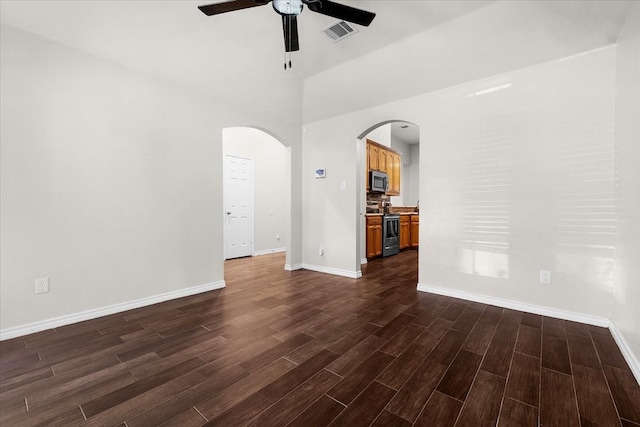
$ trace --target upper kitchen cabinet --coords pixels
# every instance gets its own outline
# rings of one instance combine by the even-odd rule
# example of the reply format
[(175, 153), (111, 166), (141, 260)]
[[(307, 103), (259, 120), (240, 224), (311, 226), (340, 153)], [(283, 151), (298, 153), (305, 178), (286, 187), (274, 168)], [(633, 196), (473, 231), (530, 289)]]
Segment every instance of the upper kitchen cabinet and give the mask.
[(378, 153), (378, 170), (385, 173), (388, 173), (388, 150), (384, 148), (379, 148)]
[(369, 176), (368, 171), (373, 170), (379, 171), (379, 152), (380, 150), (378, 146), (370, 142), (372, 141), (367, 140), (367, 152), (368, 166), (367, 176)]
[(396, 196), (400, 195), (401, 161), (401, 156), (394, 152), (388, 152), (387, 157), (387, 172), (389, 176), (389, 189), (386, 194)]
[(378, 171), (386, 173), (389, 177), (389, 186), (386, 194), (396, 196), (400, 195), (401, 163), (401, 155), (392, 150), (371, 140), (367, 140), (367, 169), (366, 173), (367, 187), (368, 188), (369, 171)]
[(387, 168), (388, 149), (368, 139), (367, 142), (368, 170), (378, 171), (388, 173)]

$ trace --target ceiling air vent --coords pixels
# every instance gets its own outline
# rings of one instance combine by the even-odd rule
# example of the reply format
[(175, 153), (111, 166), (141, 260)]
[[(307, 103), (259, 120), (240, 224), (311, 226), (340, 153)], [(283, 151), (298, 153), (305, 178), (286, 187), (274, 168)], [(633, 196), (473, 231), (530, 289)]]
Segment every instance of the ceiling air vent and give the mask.
[(321, 30), (324, 34), (334, 42), (337, 42), (359, 31), (344, 21), (340, 21), (325, 28)]

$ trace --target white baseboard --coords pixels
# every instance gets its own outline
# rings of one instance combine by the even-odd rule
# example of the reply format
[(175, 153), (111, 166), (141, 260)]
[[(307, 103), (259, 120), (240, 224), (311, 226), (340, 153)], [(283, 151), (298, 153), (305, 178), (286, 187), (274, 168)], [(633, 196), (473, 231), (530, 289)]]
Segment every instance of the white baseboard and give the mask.
[(613, 322), (610, 322), (609, 329), (613, 337), (621, 351), (625, 359), (637, 381), (640, 385), (640, 363), (636, 357), (619, 329), (615, 325)]
[(282, 248), (277, 248), (262, 250), (253, 252), (253, 256), (259, 256), (272, 254), (277, 253), (286, 252), (286, 247), (280, 247)]
[(358, 278), (362, 277), (362, 271), (360, 270), (356, 271), (352, 271), (327, 267), (308, 264), (303, 263), (302, 268), (309, 270), (335, 275), (351, 278)]
[(299, 270), (303, 268), (302, 264), (296, 264), (290, 265), (292, 264), (285, 264), (284, 269), (284, 270), (288, 271), (292, 271)]
[(362, 260), (361, 258), (361, 265), (367, 264), (368, 262), (367, 258), (363, 258)]
[(83, 321), (94, 319), (100, 317), (118, 313), (137, 308), (201, 293), (219, 289), (226, 287), (225, 280), (217, 282), (211, 283), (188, 288), (126, 302), (58, 317), (0, 330), (0, 341), (18, 337)]
[(478, 302), (521, 311), (577, 322), (603, 327), (610, 327), (610, 319), (600, 317), (587, 315), (579, 313), (543, 306), (534, 305), (506, 299), (498, 298), (440, 287), (422, 284), (418, 283), (417, 288), (420, 291), (427, 292), (456, 298)]

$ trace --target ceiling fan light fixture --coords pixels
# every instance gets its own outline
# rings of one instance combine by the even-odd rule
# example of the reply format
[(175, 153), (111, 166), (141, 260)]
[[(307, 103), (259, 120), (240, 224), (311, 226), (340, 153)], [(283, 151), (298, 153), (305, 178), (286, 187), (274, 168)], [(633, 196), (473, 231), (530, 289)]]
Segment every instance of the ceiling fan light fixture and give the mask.
[(272, 4), (274, 9), (278, 14), (283, 15), (298, 15), (302, 12), (303, 6), (302, 0), (273, 0)]

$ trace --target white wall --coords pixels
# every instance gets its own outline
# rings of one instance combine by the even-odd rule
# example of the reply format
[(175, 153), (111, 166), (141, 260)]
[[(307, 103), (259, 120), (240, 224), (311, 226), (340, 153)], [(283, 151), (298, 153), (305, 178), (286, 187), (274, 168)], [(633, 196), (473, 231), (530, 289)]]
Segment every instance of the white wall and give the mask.
[(391, 124), (386, 124), (381, 126), (380, 126), (370, 132), (366, 135), (365, 140), (369, 139), (379, 144), (383, 145), (387, 147), (391, 147)]
[[(223, 283), (222, 199), (222, 128), (246, 124), (270, 130), (291, 147), (294, 157), (300, 155), (298, 122), (300, 103), (294, 100), (282, 108), (281, 115), (291, 121), (265, 120), (266, 112), (254, 111), (249, 104), (240, 112), (222, 100), (214, 100), (57, 43), (2, 25), (1, 42), (1, 121), (0, 312), (3, 338), (11, 331), (49, 320), (168, 294), (203, 285)], [(34, 295), (34, 279), (49, 276), (50, 293)], [(298, 227), (288, 245), (299, 246), (300, 220), (292, 215)], [(299, 191), (293, 195), (292, 209), (299, 209)]]
[[(302, 170), (302, 238), (303, 246), (302, 251), (303, 267), (311, 269), (356, 277), (360, 269), (361, 260), (356, 250), (356, 240), (360, 234), (359, 218), (362, 209), (360, 195), (362, 191), (357, 185), (364, 187), (364, 180), (357, 178), (357, 161), (356, 134), (339, 131), (345, 124), (340, 118), (331, 123), (341, 122), (336, 130), (321, 123), (308, 124), (303, 143)], [(314, 171), (321, 167), (326, 169), (326, 179), (314, 179)], [(324, 250), (323, 256), (318, 253), (321, 246)], [(346, 210), (353, 215), (345, 215)], [(345, 185), (343, 190), (341, 185), (343, 181)]]
[[(615, 125), (618, 179), (615, 194), (618, 206), (617, 213), (616, 248), (616, 280), (612, 317), (615, 326), (621, 333), (635, 356), (636, 361), (640, 360), (640, 170), (640, 122), (639, 118), (640, 106), (640, 43), (640, 5), (636, 4), (632, 9), (619, 40), (617, 51), (616, 94), (616, 120)], [(636, 376), (640, 382), (640, 371), (636, 371)]]
[(289, 154), (287, 148), (272, 136), (261, 130), (243, 127), (235, 127), (223, 129), (223, 151), (225, 155), (231, 155), (253, 159), (254, 172), (254, 253), (261, 254), (283, 250), (287, 238), (286, 219), (287, 199), (289, 190)]
[[(420, 280), (422, 284), (520, 302), (603, 318), (610, 317), (613, 286), (613, 241), (615, 222), (613, 191), (614, 179), (614, 151), (613, 138), (615, 46), (597, 51), (520, 70), (493, 78), (440, 91), (429, 96), (429, 122), (421, 127), (420, 210), (428, 220), (421, 222), (421, 239)], [(545, 285), (539, 283), (539, 270), (552, 271), (552, 284)], [(490, 88), (503, 89), (479, 95)]]
[(408, 178), (408, 185), (404, 199), (406, 205), (411, 206), (415, 206), (419, 199), (420, 175), (420, 144), (411, 145), (410, 153), (411, 151), (411, 164), (406, 169), (406, 175)]
[[(303, 121), (308, 123), (409, 98), (416, 95), (495, 75), (510, 70), (519, 69), (615, 43), (618, 34), (615, 23), (625, 16), (630, 3), (621, 1), (555, 1), (520, 0), (516, 1), (495, 1), (484, 7), (402, 40), (393, 45), (356, 58), (310, 77), (305, 81)], [(391, 116), (384, 120), (397, 119), (406, 120), (406, 116)]]
[[(355, 166), (353, 142), (349, 137), (391, 117), (401, 117), (420, 126), (420, 213), (426, 220), (421, 222), (420, 283), (457, 292), (461, 291), (584, 315), (583, 320), (608, 318), (611, 313), (611, 297), (613, 290), (613, 138), (615, 50), (613, 46), (585, 54), (522, 69), (501, 75), (312, 123), (303, 141), (305, 162), (326, 150), (346, 168)], [(341, 238), (325, 244), (325, 252), (340, 254), (337, 260), (326, 258), (328, 267), (355, 269), (348, 252), (355, 252), (357, 241), (347, 226), (356, 219), (356, 210), (334, 187), (320, 188), (306, 175), (303, 185), (310, 190), (310, 203), (303, 206), (304, 259), (317, 263), (312, 244), (305, 236), (318, 233), (316, 239), (341, 233)], [(553, 284), (539, 284), (540, 269), (552, 270)], [(320, 215), (315, 207), (332, 206), (331, 215)], [(477, 96), (469, 95), (508, 84), (504, 89)]]
[(393, 133), (392, 131), (391, 144), (390, 148), (401, 155), (400, 180), (401, 187), (399, 196), (391, 196), (390, 200), (393, 206), (405, 206), (406, 204), (405, 200), (409, 200), (406, 198), (409, 185), (410, 176), (407, 173), (411, 160), (410, 146), (394, 137)]

